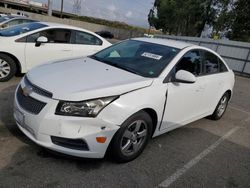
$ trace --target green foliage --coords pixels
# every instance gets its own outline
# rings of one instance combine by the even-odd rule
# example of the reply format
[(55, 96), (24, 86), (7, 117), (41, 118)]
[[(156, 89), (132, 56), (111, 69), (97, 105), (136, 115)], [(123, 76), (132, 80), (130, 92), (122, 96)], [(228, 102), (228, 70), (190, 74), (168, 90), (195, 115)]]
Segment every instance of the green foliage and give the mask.
[(161, 29), (165, 32), (172, 34), (178, 35), (195, 36), (199, 36), (203, 29), (205, 24), (211, 23), (214, 19), (215, 15), (215, 11), (212, 7), (213, 0), (185, 0), (187, 1), (179, 0), (155, 0), (155, 6), (157, 11), (157, 15), (154, 20), (154, 25), (157, 29)]
[(225, 32), (223, 33), (228, 33), (228, 37), (233, 40), (250, 41), (250, 0), (188, 0), (184, 1), (180, 0), (155, 0), (154, 5), (156, 9), (156, 15), (150, 20), (154, 26), (158, 29), (162, 29), (165, 33), (178, 35), (195, 36), (200, 36), (200, 35), (206, 23), (207, 24), (213, 27), (214, 33)]
[(230, 39), (243, 41), (250, 42), (250, 1), (248, 0), (239, 0), (235, 3), (234, 8), (231, 13), (233, 18), (231, 26), (232, 31), (230, 34)]
[(128, 24), (116, 21), (111, 21), (103, 19), (96, 18), (92, 17), (82, 16), (74, 16), (76, 17), (72, 17), (72, 19), (78, 20), (86, 22), (93, 23), (97, 24), (104, 25), (111, 27), (122, 29), (133, 30), (142, 32), (146, 32), (146, 29), (139, 27), (128, 25)]

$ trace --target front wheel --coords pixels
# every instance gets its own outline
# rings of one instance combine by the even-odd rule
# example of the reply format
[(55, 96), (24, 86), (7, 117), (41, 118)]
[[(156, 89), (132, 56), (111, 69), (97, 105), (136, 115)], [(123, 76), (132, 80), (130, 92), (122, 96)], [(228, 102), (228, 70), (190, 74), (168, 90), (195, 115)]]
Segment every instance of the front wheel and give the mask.
[(111, 152), (114, 159), (118, 162), (127, 162), (132, 160), (139, 156), (141, 154), (145, 147), (152, 134), (152, 121), (151, 117), (145, 112), (141, 111), (133, 115), (129, 118), (122, 124), (120, 129), (118, 130), (113, 139), (111, 145)]
[(10, 79), (15, 75), (17, 67), (16, 69), (16, 66), (15, 61), (10, 57), (9, 56), (4, 54), (0, 54), (0, 82), (8, 81)]
[(228, 104), (229, 98), (230, 97), (228, 92), (226, 92), (221, 98), (219, 102), (216, 107), (215, 111), (213, 113), (210, 117), (212, 117), (210, 118), (214, 120), (218, 120), (222, 117), (226, 110)]

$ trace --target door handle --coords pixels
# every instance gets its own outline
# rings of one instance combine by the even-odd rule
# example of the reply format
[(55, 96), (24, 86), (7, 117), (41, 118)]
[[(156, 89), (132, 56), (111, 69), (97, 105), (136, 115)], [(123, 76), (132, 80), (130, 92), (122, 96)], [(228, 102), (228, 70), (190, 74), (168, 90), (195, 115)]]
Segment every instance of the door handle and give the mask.
[(69, 49), (64, 49), (61, 51), (68, 52), (72, 50)]

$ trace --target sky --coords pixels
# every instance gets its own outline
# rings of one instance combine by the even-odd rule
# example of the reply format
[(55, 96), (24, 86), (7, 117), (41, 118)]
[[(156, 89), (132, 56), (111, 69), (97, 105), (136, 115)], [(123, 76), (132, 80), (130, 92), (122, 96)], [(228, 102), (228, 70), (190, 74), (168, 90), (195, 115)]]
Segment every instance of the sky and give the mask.
[[(81, 0), (81, 15), (94, 17), (106, 19), (114, 21), (118, 21), (128, 23), (128, 24), (143, 27), (148, 27), (147, 15), (148, 15), (150, 8), (152, 8), (154, 0)], [(64, 0), (64, 11), (73, 13), (73, 8), (74, 0)], [(60, 8), (61, 0), (53, 0), (53, 9), (57, 9), (60, 10)], [(49, 1), (47, 0), (32, 0), (38, 2), (46, 3)]]

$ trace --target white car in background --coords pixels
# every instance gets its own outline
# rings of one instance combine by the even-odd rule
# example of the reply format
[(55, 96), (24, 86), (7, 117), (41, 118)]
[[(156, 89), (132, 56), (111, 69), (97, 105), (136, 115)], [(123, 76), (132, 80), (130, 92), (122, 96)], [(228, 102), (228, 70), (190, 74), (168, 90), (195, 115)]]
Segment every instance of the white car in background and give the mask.
[(222, 117), (232, 94), (234, 83), (234, 74), (219, 55), (211, 50), (200, 46), (162, 39), (138, 38), (121, 42), (88, 57), (44, 65), (35, 68), (26, 75), (18, 86), (15, 95), (14, 116), (21, 131), (37, 144), (56, 151), (75, 156), (93, 158), (103, 158), (108, 148), (116, 160), (120, 162), (125, 162), (135, 159), (144, 149), (149, 139), (209, 115), (213, 119), (217, 120)]
[(0, 82), (6, 81), (13, 77), (17, 73), (25, 73), (32, 68), (43, 63), (65, 59), (88, 56), (97, 52), (111, 45), (109, 42), (93, 32), (83, 29), (71, 26), (53, 23), (37, 22), (32, 22), (34, 23), (23, 24), (4, 29), (0, 31)]
[(6, 28), (21, 24), (33, 22), (38, 22), (38, 21), (31, 19), (28, 18), (23, 16), (15, 15), (8, 15), (0, 17), (0, 30)]

